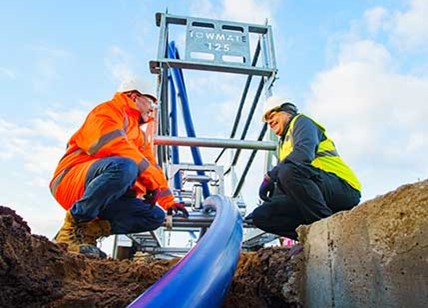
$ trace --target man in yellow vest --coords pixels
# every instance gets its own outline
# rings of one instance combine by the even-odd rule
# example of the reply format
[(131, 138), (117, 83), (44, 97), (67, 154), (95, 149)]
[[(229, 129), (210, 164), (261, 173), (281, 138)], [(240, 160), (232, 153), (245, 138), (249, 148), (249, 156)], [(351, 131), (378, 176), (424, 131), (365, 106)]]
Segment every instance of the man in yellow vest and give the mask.
[(264, 110), (263, 119), (280, 139), (279, 145), (278, 164), (265, 175), (259, 190), (259, 197), (265, 202), (252, 212), (253, 223), (259, 228), (267, 232), (297, 240), (297, 234), (295, 230), (299, 225), (312, 223), (340, 211), (351, 209), (359, 203), (361, 196), (361, 185), (355, 174), (340, 157), (333, 142), (327, 135), (324, 127), (305, 115), (298, 112), (296, 106), (280, 96), (271, 96), (266, 102)]

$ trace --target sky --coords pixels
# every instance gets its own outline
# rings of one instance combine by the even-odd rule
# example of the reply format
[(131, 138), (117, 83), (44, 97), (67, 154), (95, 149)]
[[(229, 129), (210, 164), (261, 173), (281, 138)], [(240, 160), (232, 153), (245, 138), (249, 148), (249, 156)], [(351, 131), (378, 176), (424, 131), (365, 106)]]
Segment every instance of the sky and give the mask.
[[(12, 208), (28, 222), (33, 232), (52, 238), (62, 223), (64, 211), (51, 196), (48, 187), (52, 174), (70, 136), (80, 126), (88, 111), (101, 102), (111, 99), (121, 80), (131, 76), (143, 76), (155, 81), (155, 75), (150, 74), (148, 62), (157, 58), (159, 29), (155, 24), (155, 12), (167, 12), (176, 15), (263, 24), (267, 21), (272, 26), (279, 79), (274, 84), (273, 93), (288, 97), (305, 113), (324, 125), (345, 161), (353, 168), (363, 184), (363, 201), (392, 190), (401, 185), (426, 179), (428, 172), (428, 35), (428, 2), (424, 0), (366, 0), (354, 1), (274, 0), (130, 1), (81, 1), (63, 2), (60, 7), (57, 1), (23, 1), (2, 1), (0, 5), (0, 26), (2, 33), (0, 44), (0, 165), (2, 172), (0, 179), (0, 204)], [(229, 138), (246, 76), (193, 72), (184, 72), (197, 137)], [(257, 189), (263, 175), (263, 153), (259, 153), (254, 167), (249, 174), (242, 195), (250, 210), (257, 202)], [(255, 140), (261, 128), (262, 103), (258, 106), (247, 139)], [(184, 35), (177, 29), (177, 37), (172, 37), (184, 55)], [(203, 149), (203, 161), (211, 164), (216, 152)], [(245, 151), (236, 172), (239, 176), (250, 151)], [(227, 154), (222, 162), (227, 169), (229, 163)], [(248, 114), (250, 100), (243, 111)], [(185, 133), (180, 123), (180, 133), (183, 137)]]

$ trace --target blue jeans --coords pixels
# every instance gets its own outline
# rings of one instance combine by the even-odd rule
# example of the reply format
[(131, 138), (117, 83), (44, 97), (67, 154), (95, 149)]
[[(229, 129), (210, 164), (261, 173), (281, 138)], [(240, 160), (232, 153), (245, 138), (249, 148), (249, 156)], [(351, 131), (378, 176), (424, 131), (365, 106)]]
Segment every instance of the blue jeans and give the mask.
[(253, 215), (253, 222), (258, 228), (270, 233), (281, 235), (293, 239), (297, 239), (297, 234), (295, 230), (300, 224), (309, 224), (331, 215), (337, 212), (351, 209), (360, 202), (361, 194), (342, 179), (331, 173), (325, 172), (310, 165), (303, 165), (299, 166), (289, 163), (283, 166), (278, 173), (278, 179), (277, 186), (271, 201), (265, 202), (254, 210)]
[(71, 209), (71, 213), (77, 222), (83, 222), (90, 221), (97, 217), (110, 221), (112, 234), (121, 234), (136, 233), (154, 230), (164, 222), (165, 214), (161, 208), (156, 206), (152, 207), (143, 200), (125, 195), (129, 191), (136, 181), (138, 174), (138, 166), (134, 161), (128, 158), (120, 157), (108, 157), (99, 160), (92, 164), (87, 173), (85, 183), (85, 190), (81, 199), (74, 203)]

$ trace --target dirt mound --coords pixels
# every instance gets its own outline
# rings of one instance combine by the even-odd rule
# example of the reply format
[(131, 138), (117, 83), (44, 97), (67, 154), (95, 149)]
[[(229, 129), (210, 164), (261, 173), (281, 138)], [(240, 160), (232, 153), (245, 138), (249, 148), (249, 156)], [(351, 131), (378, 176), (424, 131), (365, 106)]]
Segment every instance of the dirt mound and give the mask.
[[(0, 284), (2, 288), (0, 294), (0, 307), (123, 307), (131, 302), (146, 289), (156, 281), (178, 261), (168, 261), (149, 258), (135, 260), (90, 259), (83, 256), (68, 253), (64, 246), (52, 243), (44, 236), (32, 235), (26, 222), (10, 208), (0, 206)], [(277, 247), (263, 249), (255, 253), (243, 253), (228, 296), (225, 302), (225, 307), (298, 307), (295, 288), (291, 287), (283, 291), (283, 284), (293, 285), (295, 279), (293, 275), (300, 259), (293, 257), (290, 262), (289, 249)], [(290, 294), (290, 299), (285, 299), (283, 294)]]
[(64, 246), (54, 244), (45, 237), (31, 234), (27, 223), (12, 210), (8, 208), (0, 206), (0, 284), (2, 288), (0, 295), (0, 307), (61, 307), (65, 306), (94, 307), (124, 307), (162, 276), (176, 261), (168, 261), (149, 259), (137, 261), (121, 260), (103, 260), (91, 259), (78, 255), (67, 253)]
[(250, 308), (273, 307), (279, 308), (284, 307), (302, 307), (300, 300), (302, 292), (300, 288), (301, 284), (303, 263), (303, 254), (298, 250), (290, 252), (290, 248), (284, 247), (261, 248), (258, 252), (242, 253), (240, 259), (231, 287), (224, 303), (224, 307), (233, 308)]

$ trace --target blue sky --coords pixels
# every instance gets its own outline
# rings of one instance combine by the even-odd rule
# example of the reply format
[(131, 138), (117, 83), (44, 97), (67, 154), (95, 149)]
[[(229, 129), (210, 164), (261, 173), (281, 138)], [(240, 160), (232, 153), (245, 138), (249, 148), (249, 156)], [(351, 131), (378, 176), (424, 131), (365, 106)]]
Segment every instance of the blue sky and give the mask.
[[(303, 112), (312, 116), (325, 125), (343, 157), (354, 169), (363, 183), (365, 200), (394, 189), (399, 185), (425, 179), (428, 173), (428, 123), (428, 20), (428, 2), (423, 0), (369, 1), (281, 1), (277, 0), (259, 1), (206, 0), (198, 1), (83, 1), (63, 2), (47, 1), (3, 1), (0, 5), (0, 26), (3, 34), (0, 43), (0, 141), (2, 148), (0, 159), (2, 174), (0, 181), (1, 204), (12, 207), (29, 222), (32, 232), (52, 237), (61, 223), (64, 213), (49, 194), (48, 185), (52, 173), (69, 137), (80, 125), (88, 111), (95, 105), (112, 97), (120, 81), (131, 74), (155, 78), (149, 73), (148, 61), (156, 58), (159, 27), (155, 27), (154, 14), (168, 10), (171, 14), (264, 24), (266, 17), (273, 28), (279, 79), (275, 84), (273, 93), (290, 97)], [(185, 71), (186, 81), (197, 134), (202, 137), (228, 138), (243, 86), (243, 77), (200, 74)], [(250, 173), (244, 193), (244, 200), (253, 208), (257, 198), (255, 192), (262, 175), (259, 168)], [(256, 120), (252, 125), (248, 139), (255, 140), (262, 124)], [(183, 36), (177, 36), (177, 45), (183, 47)], [(207, 163), (214, 154), (207, 152)], [(258, 167), (264, 157), (258, 155)], [(260, 118), (261, 110), (259, 106), (256, 119)]]

